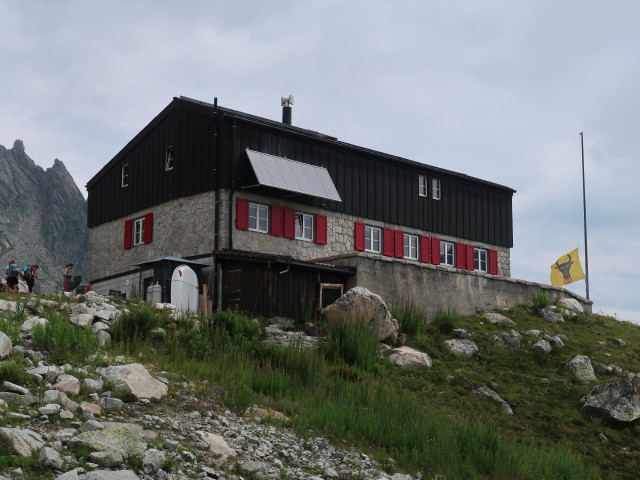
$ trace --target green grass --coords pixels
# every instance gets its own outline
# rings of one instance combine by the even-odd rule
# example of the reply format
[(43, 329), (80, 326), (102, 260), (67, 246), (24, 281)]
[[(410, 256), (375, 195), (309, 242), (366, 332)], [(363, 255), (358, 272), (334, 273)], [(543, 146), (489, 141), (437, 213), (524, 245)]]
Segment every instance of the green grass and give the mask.
[(50, 361), (59, 364), (70, 363), (78, 361), (85, 362), (88, 358), (97, 353), (100, 347), (98, 337), (92, 333), (91, 328), (82, 328), (70, 323), (67, 315), (52, 313), (48, 317), (48, 322), (44, 325), (36, 325), (33, 330), (33, 340), (36, 347), (47, 351), (49, 356)]
[[(593, 360), (630, 369), (640, 358), (640, 328), (605, 317), (585, 314), (563, 324), (550, 324), (531, 314), (529, 305), (501, 312), (516, 322), (517, 326), (491, 325), (478, 316), (462, 317), (454, 311), (441, 312), (436, 321), (414, 328), (409, 345), (428, 353), (434, 361), (433, 369), (422, 372), (402, 371), (384, 362), (378, 355), (378, 342), (356, 325), (338, 322), (324, 326), (328, 338), (317, 352), (303, 349), (299, 343), (287, 347), (261, 343), (259, 323), (234, 312), (222, 312), (194, 322), (183, 322), (161, 342), (149, 336), (134, 335), (113, 344), (118, 353), (135, 354), (152, 363), (208, 387), (200, 394), (201, 403), (218, 404), (240, 411), (255, 404), (276, 408), (291, 416), (290, 425), (304, 435), (316, 432), (338, 441), (351, 442), (382, 459), (391, 455), (400, 471), (421, 472), (426, 480), (439, 472), (452, 479), (587, 479), (632, 479), (637, 454), (617, 455), (622, 444), (632, 452), (640, 449), (637, 431), (595, 424), (581, 415), (578, 400), (593, 386), (573, 384), (562, 367), (577, 353), (591, 354)], [(531, 329), (544, 330), (553, 335), (563, 333), (570, 339), (564, 348), (555, 348), (551, 356), (542, 358), (529, 352), (526, 341), (535, 337), (523, 335), (520, 351), (503, 351), (493, 346), (492, 334), (514, 328), (522, 332)], [(473, 359), (461, 360), (453, 357), (443, 345), (455, 328), (465, 328), (481, 350)], [(514, 408), (514, 416), (506, 416), (498, 404), (473, 392), (486, 383), (499, 393)], [(606, 347), (598, 342), (623, 337), (631, 347), (625, 349), (608, 342)], [(596, 442), (600, 431), (612, 440), (607, 445)]]

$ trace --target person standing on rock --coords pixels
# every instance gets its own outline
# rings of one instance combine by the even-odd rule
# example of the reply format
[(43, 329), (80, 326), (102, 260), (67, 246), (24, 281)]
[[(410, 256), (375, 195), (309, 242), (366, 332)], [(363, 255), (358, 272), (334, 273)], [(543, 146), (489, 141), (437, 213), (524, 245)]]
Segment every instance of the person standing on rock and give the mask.
[(64, 292), (70, 292), (71, 290), (72, 277), (73, 277), (72, 273), (73, 265), (74, 264), (71, 263), (67, 264), (63, 272), (63, 288)]
[(20, 266), (15, 263), (15, 260), (10, 260), (5, 270), (6, 279), (7, 287), (8, 291), (18, 292), (18, 287), (20, 270)]
[(39, 264), (34, 264), (29, 266), (27, 270), (23, 273), (23, 277), (27, 284), (30, 294), (38, 293), (36, 288), (37, 272), (39, 268)]

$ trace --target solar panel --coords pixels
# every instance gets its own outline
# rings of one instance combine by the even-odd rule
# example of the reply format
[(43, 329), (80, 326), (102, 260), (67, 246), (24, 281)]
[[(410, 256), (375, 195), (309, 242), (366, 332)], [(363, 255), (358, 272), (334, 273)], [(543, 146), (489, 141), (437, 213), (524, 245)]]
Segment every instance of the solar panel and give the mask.
[(341, 202), (339, 194), (326, 168), (312, 165), (289, 159), (246, 149), (247, 154), (259, 184), (287, 191), (299, 193), (315, 197)]

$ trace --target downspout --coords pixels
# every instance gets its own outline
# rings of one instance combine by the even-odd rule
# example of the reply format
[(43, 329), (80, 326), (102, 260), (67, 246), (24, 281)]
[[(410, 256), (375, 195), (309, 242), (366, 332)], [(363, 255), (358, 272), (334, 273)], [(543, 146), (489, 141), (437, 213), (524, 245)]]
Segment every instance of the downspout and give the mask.
[(220, 185), (218, 170), (219, 155), (218, 150), (218, 141), (219, 119), (217, 107), (217, 96), (214, 99), (214, 116), (215, 120), (214, 125), (213, 146), (213, 150), (215, 162), (214, 175), (214, 186), (215, 190), (214, 199), (214, 242), (212, 256), (212, 263), (213, 283), (210, 294), (214, 304), (218, 310), (221, 308), (221, 298), (217, 295), (220, 279), (218, 275), (218, 267), (216, 257), (216, 253), (219, 248), (219, 209), (220, 195), (219, 191)]
[(236, 149), (236, 128), (237, 120), (234, 119), (232, 127), (232, 153), (230, 173), (230, 189), (228, 199), (228, 249), (233, 251), (233, 197), (235, 186), (235, 171)]

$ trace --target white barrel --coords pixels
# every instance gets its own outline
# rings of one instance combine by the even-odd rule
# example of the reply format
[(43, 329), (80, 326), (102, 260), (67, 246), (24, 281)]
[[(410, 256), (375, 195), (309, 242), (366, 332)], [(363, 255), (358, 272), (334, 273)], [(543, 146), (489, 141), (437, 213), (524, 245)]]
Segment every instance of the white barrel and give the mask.
[(151, 302), (152, 304), (161, 303), (162, 301), (162, 285), (161, 287), (157, 281), (152, 287), (151, 285)]

